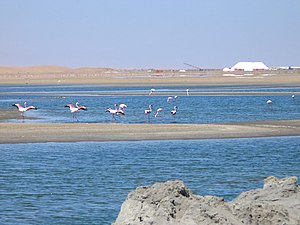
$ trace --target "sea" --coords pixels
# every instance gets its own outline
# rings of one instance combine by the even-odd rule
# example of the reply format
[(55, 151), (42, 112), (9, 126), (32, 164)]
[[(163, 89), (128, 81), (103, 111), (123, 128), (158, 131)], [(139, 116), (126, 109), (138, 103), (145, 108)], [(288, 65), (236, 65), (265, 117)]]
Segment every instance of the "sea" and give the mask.
[[(170, 180), (181, 179), (194, 194), (219, 196), (230, 202), (242, 192), (263, 187), (263, 180), (269, 176), (285, 177), (290, 176), (300, 177), (300, 137), (273, 137), (271, 138), (247, 138), (200, 140), (187, 140), (96, 142), (8, 144), (0, 144), (0, 224), (110, 224), (114, 222), (127, 195), (137, 187)], [(171, 123), (186, 124), (244, 122), (271, 120), (291, 120), (300, 118), (300, 99), (291, 97), (291, 95), (300, 91), (299, 86), (235, 86), (129, 87), (119, 87), (88, 85), (22, 85), (10, 86), (0, 85), (0, 109), (14, 109), (12, 104), (26, 102), (30, 105), (36, 106), (39, 110), (27, 112), (25, 120), (21, 118), (0, 122), (25, 123), (72, 123), (72, 116), (66, 104), (78, 102), (88, 107), (88, 111), (80, 111), (77, 116), (79, 123), (118, 123), (139, 124), (148, 123), (167, 124)], [(118, 116), (114, 119), (105, 109), (122, 103), (127, 105), (125, 116)], [(143, 114), (149, 104), (153, 104), (153, 113), (148, 118)], [(179, 108), (175, 117), (169, 113), (175, 105)], [(156, 119), (154, 113), (159, 107), (164, 109)], [(148, 95), (149, 89), (155, 88), (155, 94)], [(274, 104), (265, 104), (270, 98)], [(171, 101), (167, 103), (167, 97), (172, 97)], [(189, 88), (189, 95), (185, 92)]]

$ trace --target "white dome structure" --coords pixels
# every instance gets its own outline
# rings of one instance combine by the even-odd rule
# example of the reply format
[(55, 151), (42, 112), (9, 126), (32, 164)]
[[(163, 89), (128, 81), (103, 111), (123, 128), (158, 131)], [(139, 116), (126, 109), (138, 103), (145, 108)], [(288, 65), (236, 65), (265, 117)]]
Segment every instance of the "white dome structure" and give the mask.
[(234, 67), (228, 68), (224, 68), (223, 71), (225, 72), (242, 71), (256, 71), (265, 70), (269, 70), (269, 68), (262, 62), (238, 62), (238, 63), (233, 66)]

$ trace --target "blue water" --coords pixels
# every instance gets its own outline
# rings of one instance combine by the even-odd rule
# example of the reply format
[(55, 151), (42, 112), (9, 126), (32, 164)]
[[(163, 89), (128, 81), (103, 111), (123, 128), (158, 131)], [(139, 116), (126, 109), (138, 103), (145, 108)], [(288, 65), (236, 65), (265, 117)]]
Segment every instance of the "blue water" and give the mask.
[[(79, 112), (77, 116), (80, 122), (89, 123), (109, 123), (113, 122), (120, 123), (206, 123), (243, 122), (247, 121), (268, 120), (291, 120), (300, 118), (300, 100), (296, 99), (292, 100), (291, 95), (300, 91), (299, 86), (288, 86), (278, 87), (274, 85), (268, 86), (227, 86), (223, 87), (213, 86), (195, 87), (197, 86), (185, 87), (162, 87), (156, 88), (156, 92), (169, 92), (169, 96), (162, 96), (156, 95), (150, 96), (147, 94), (152, 87), (110, 87), (91, 85), (68, 85), (64, 86), (56, 85), (38, 85), (8, 86), (2, 85), (0, 88), (0, 109), (13, 109), (12, 104), (27, 102), (31, 105), (38, 107), (38, 111), (29, 111), (25, 113), (29, 117), (35, 117), (39, 120), (25, 120), (25, 122), (33, 122), (68, 123), (73, 121), (69, 109), (64, 106), (70, 103), (74, 104), (78, 101), (81, 104), (87, 106), (88, 110)], [(218, 96), (210, 95), (186, 96), (186, 88), (190, 88), (190, 93), (203, 91), (244, 92), (249, 94), (230, 96), (231, 95)], [(104, 111), (109, 107), (114, 108), (114, 104), (120, 104), (123, 103), (127, 105), (126, 116), (117, 116), (114, 122), (110, 114)], [(153, 104), (153, 112), (149, 120), (144, 114), (144, 110), (147, 109), (149, 104)], [(174, 94), (178, 95), (177, 101), (167, 102), (167, 97)], [(179, 108), (175, 119), (170, 113), (175, 105)], [(266, 91), (279, 92), (286, 92), (286, 95), (268, 95)], [(156, 119), (154, 116), (156, 109), (163, 107), (162, 113)], [(273, 102), (272, 107), (268, 106), (266, 102), (270, 98)], [(253, 91), (265, 93), (261, 95), (256, 95), (252, 94)], [(14, 120), (8, 122), (23, 122), (20, 115), (20, 119)], [(130, 92), (132, 95), (125, 94)]]
[[(226, 200), (231, 200), (243, 191), (262, 187), (264, 178), (271, 175), (282, 177), (295, 175), (299, 177), (300, 173), (299, 161), (300, 157), (300, 137), (279, 137), (277, 138), (180, 141), (149, 141), (127, 142), (11, 144), (0, 144), (0, 224), (110, 224), (114, 221), (127, 194), (138, 186), (147, 185), (172, 179), (182, 179), (196, 194), (224, 196)], [(216, 123), (267, 120), (288, 120), (300, 118), (300, 101), (297, 96), (293, 101), (290, 95), (300, 92), (299, 85), (284, 86), (268, 85), (221, 86), (135, 87), (116, 87), (93, 85), (30, 85), (14, 86), (0, 85), (0, 109), (15, 109), (11, 104), (27, 102), (39, 110), (26, 112), (26, 116), (35, 118), (26, 118), (24, 123), (36, 122), (63, 123), (72, 123), (72, 116), (65, 104), (78, 102), (88, 107), (88, 111), (80, 111), (77, 116), (80, 123), (163, 123)], [(127, 105), (126, 116), (117, 116), (115, 121), (105, 112), (106, 108), (123, 103)], [(153, 112), (149, 120), (143, 115), (149, 104), (153, 104), (155, 110), (160, 107), (165, 108), (156, 119)], [(248, 95), (214, 95), (214, 92), (242, 92)], [(157, 93), (163, 92), (168, 94), (164, 96), (148, 95), (150, 88), (155, 88)], [(167, 96), (179, 95), (176, 102), (167, 103)], [(173, 118), (170, 113), (174, 106), (178, 106), (177, 116)], [(186, 88), (199, 94), (186, 96)], [(20, 118), (3, 122), (24, 122)], [(272, 107), (265, 104), (269, 98), (273, 101)], [(202, 92), (212, 92), (212, 95), (201, 95)], [(253, 92), (262, 92), (261, 96)]]
[(300, 137), (280, 137), (276, 138), (240, 139), (184, 141), (150, 141), (128, 142), (76, 143), (6, 144), (0, 145), (0, 224), (111, 224), (116, 218), (121, 206), (128, 193), (138, 186), (174, 179), (182, 179), (195, 194), (224, 196), (226, 200), (231, 200), (243, 191), (263, 187), (263, 179), (271, 175), (282, 177), (294, 175), (300, 177)]

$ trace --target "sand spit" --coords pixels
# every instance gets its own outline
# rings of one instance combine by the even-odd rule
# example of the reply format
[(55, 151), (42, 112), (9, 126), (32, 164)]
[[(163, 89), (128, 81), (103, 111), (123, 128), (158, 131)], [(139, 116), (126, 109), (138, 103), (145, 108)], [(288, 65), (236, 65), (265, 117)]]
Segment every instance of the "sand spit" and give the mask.
[(202, 196), (193, 194), (183, 182), (178, 180), (161, 183), (157, 183), (151, 186), (139, 187), (136, 190), (129, 194), (126, 200), (123, 204), (119, 215), (116, 221), (113, 225), (124, 225), (131, 224), (158, 225), (162, 224), (167, 225), (205, 225), (209, 224), (244, 225), (253, 225), (262, 224), (267, 225), (280, 224), (291, 225), (300, 224), (300, 204), (300, 188), (297, 183), (298, 177), (290, 177), (281, 179), (274, 177), (269, 177), (264, 180), (264, 185), (263, 189), (250, 190), (241, 194), (231, 202), (227, 202), (223, 198), (214, 196)]
[(73, 142), (96, 141), (129, 141), (152, 140), (184, 140), (209, 139), (232, 138), (264, 137), (283, 136), (300, 136), (300, 120), (294, 121), (268, 121), (243, 123), (221, 124), (97, 124), (93, 123), (89, 124), (85, 123), (13, 123), (0, 123), (0, 143), (26, 143), (49, 142)]

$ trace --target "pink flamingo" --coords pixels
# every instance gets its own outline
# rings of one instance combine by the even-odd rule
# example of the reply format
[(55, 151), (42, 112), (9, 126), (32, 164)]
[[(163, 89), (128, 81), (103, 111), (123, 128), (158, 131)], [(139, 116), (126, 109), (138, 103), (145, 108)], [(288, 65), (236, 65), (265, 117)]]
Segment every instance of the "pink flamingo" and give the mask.
[(152, 88), (150, 91), (149, 95), (152, 95), (156, 90)]
[(112, 119), (115, 120), (116, 120), (115, 116), (113, 115), (117, 114), (117, 109), (108, 108), (107, 107), (106, 112), (108, 112), (112, 115)]
[(270, 105), (271, 104), (273, 103), (272, 100), (267, 100), (267, 102), (266, 103)]
[(151, 103), (149, 106), (149, 109), (147, 109), (144, 111), (145, 115), (148, 115), (148, 121), (150, 121), (150, 114), (152, 113), (152, 109), (153, 105)]
[(155, 117), (157, 117), (160, 112), (163, 111), (163, 108), (158, 108), (156, 111)]
[(171, 113), (173, 116), (175, 120), (175, 116), (177, 112), (177, 108), (179, 107), (175, 106), (174, 107), (174, 108), (171, 112)]
[(65, 107), (69, 107), (70, 111), (71, 111), (73, 118), (73, 123), (75, 118), (76, 118), (77, 122), (79, 121), (76, 115), (79, 110), (87, 110), (87, 107), (85, 106), (79, 106), (79, 103), (77, 102), (75, 103), (76, 107), (75, 107), (71, 104), (66, 105)]
[(125, 104), (120, 104), (119, 107), (119, 109), (123, 111), (124, 112), (125, 112), (125, 108), (127, 108), (127, 105)]
[(168, 103), (172, 101), (172, 97), (168, 97), (167, 100)]
[(114, 104), (116, 112), (117, 115), (122, 114), (120, 115), (125, 115), (125, 111), (123, 109), (126, 107), (124, 106), (128, 107), (124, 104), (121, 104), (118, 108), (118, 104)]
[(19, 112), (21, 112), (21, 114), (24, 121), (24, 113), (29, 110), (34, 109), (32, 110), (37, 110), (37, 108), (33, 106), (27, 106), (27, 102), (24, 102), (24, 107), (20, 104), (15, 104), (11, 105), (14, 106), (18, 108)]
[(125, 112), (119, 108), (118, 110), (118, 106), (117, 104), (113, 105), (115, 106), (115, 109), (109, 108), (106, 109), (106, 112), (108, 112), (112, 115), (112, 119), (115, 120), (116, 120), (115, 116), (114, 116), (115, 114), (119, 115), (122, 114), (120, 115), (125, 115)]
[(149, 114), (153, 111), (152, 110), (153, 105), (151, 103), (149, 106), (149, 109), (147, 109), (144, 111), (147, 116)]

